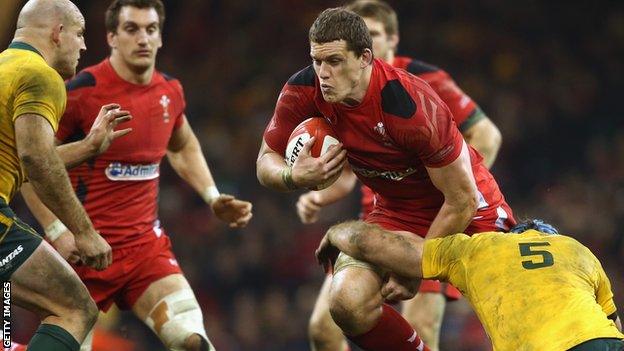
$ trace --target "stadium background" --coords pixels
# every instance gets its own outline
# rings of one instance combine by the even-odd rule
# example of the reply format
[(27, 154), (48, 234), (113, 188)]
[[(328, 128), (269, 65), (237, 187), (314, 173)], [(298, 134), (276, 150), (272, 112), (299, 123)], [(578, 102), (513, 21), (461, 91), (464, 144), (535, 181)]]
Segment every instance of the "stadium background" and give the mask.
[[(214, 220), (200, 198), (165, 165), (161, 181), (160, 216), (172, 240), (179, 259), (203, 307), (208, 333), (220, 350), (307, 350), (306, 323), (323, 276), (312, 255), (323, 230), (334, 221), (354, 217), (357, 212), (357, 195), (323, 212), (321, 224), (305, 227), (300, 224), (293, 209), (297, 194), (277, 194), (261, 187), (255, 177), (255, 159), (264, 126), (269, 119), (280, 88), (292, 73), (309, 64), (307, 30), (320, 10), (340, 4), (333, 1), (165, 0), (167, 9), (163, 48), (159, 55), (159, 69), (179, 78), (184, 85), (188, 104), (187, 115), (200, 140), (220, 189), (254, 202), (255, 217), (247, 229), (232, 231)], [(624, 136), (622, 103), (624, 66), (624, 3), (603, 1), (579, 2), (557, 1), (394, 1), (390, 1), (399, 14), (401, 34), (400, 52), (438, 65), (450, 72), (462, 88), (478, 102), (503, 133), (503, 145), (493, 171), (518, 218), (542, 216), (590, 247), (603, 263), (613, 283), (617, 306), (624, 306), (624, 240), (621, 232), (624, 224)], [(489, 350), (478, 325), (464, 304), (453, 304), (444, 324), (443, 350)], [(103, 18), (109, 0), (76, 1), (87, 19), (87, 50), (80, 62), (80, 68), (96, 63), (107, 55)], [(164, 350), (146, 328), (129, 315), (122, 314), (111, 330), (136, 342), (136, 350)], [(1, 0), (0, 45), (7, 46), (14, 29), (16, 10), (24, 1)], [(14, 341), (28, 340), (37, 323), (28, 313), (17, 311), (14, 320)], [(18, 198), (14, 204), (25, 219), (34, 222)]]

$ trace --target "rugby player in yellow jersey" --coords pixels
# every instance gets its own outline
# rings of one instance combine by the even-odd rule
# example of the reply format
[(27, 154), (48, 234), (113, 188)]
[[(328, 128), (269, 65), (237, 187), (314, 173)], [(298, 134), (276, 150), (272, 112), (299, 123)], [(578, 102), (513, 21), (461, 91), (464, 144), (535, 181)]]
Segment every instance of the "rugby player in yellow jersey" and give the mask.
[[(357, 263), (360, 268), (393, 273), (416, 280), (421, 278), (447, 281), (457, 287), (472, 305), (490, 337), (495, 351), (598, 351), (615, 351), (624, 350), (623, 334), (614, 303), (610, 283), (600, 263), (590, 250), (571, 237), (559, 235), (554, 227), (539, 220), (531, 220), (518, 225), (509, 233), (489, 232), (473, 235), (457, 234), (442, 238), (426, 240), (408, 233), (401, 235), (387, 232), (378, 226), (360, 222), (343, 223), (330, 228), (317, 251), (319, 262), (325, 265), (331, 265), (339, 250), (362, 262)], [(403, 287), (385, 285), (381, 295), (390, 300), (410, 298), (414, 293)], [(336, 266), (335, 272), (345, 267)]]
[(68, 0), (30, 0), (19, 13), (15, 37), (7, 50), (0, 53), (0, 279), (11, 282), (12, 302), (37, 314), (43, 322), (29, 343), (28, 351), (76, 351), (96, 319), (98, 310), (85, 287), (71, 267), (31, 228), (15, 216), (8, 204), (23, 182), (27, 179), (43, 202), (76, 233), (76, 243), (84, 263), (100, 270), (109, 266), (112, 260), (110, 247), (95, 230), (72, 189), (64, 165), (79, 163), (105, 149), (113, 138), (126, 134), (130, 130), (114, 131), (116, 124), (129, 118), (127, 111), (118, 111), (119, 106), (113, 104), (103, 107), (98, 118), (98, 125), (84, 140), (55, 149), (54, 134), (65, 108), (66, 98), (63, 78), (74, 76), (80, 51), (86, 49), (83, 37), (84, 19), (78, 8)]

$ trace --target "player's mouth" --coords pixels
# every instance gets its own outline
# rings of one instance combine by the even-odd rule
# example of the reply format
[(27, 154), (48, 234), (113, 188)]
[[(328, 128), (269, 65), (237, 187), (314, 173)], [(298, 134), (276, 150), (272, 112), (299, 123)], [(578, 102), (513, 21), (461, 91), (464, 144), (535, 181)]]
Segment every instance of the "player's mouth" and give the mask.
[(330, 93), (333, 89), (333, 87), (329, 85), (325, 84), (321, 84), (321, 89), (323, 93)]
[(143, 49), (139, 50), (136, 50), (135, 53), (137, 56), (144, 57), (151, 57), (152, 54), (151, 50)]

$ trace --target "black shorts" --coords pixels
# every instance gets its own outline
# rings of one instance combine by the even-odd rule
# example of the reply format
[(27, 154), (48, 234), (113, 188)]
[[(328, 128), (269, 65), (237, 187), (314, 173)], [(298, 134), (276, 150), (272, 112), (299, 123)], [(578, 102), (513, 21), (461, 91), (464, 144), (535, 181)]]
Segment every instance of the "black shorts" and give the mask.
[(31, 255), (41, 243), (43, 239), (38, 233), (27, 224), (20, 220), (6, 203), (0, 198), (0, 281), (9, 281), (12, 275)]
[(582, 343), (568, 350), (569, 351), (620, 351), (624, 350), (624, 341), (616, 338), (597, 338)]

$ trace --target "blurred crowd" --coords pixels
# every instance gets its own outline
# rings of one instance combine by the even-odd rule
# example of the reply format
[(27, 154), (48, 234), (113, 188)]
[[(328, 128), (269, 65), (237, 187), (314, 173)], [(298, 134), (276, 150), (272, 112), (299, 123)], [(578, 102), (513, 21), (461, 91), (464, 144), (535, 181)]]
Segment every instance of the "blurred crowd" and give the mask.
[[(160, 190), (160, 218), (172, 239), (174, 250), (202, 305), (209, 335), (220, 351), (286, 351), (307, 350), (307, 321), (324, 274), (312, 254), (324, 230), (334, 222), (357, 216), (358, 194), (324, 211), (321, 222), (311, 226), (301, 226), (294, 209), (298, 194), (278, 194), (259, 186), (255, 174), (255, 160), (265, 124), (271, 116), (279, 90), (289, 76), (310, 63), (307, 30), (320, 10), (340, 4), (332, 1), (164, 0), (168, 10), (158, 68), (182, 80), (188, 105), (187, 115), (200, 140), (221, 192), (232, 193), (254, 203), (254, 217), (247, 229), (231, 230), (214, 219), (205, 203), (165, 165)], [(603, 263), (612, 282), (617, 306), (624, 307), (624, 130), (622, 101), (624, 92), (624, 7), (622, 2), (504, 1), (491, 0), (473, 1), (388, 1), (399, 13), (401, 39), (399, 52), (444, 67), (500, 128), (504, 142), (493, 171), (517, 218), (542, 217), (591, 248)], [(479, 324), (465, 303), (453, 303), (444, 323), (442, 349), (462, 351), (490, 350)], [(103, 20), (108, 1), (76, 1), (87, 19), (87, 53), (82, 56), (80, 68), (97, 62), (107, 55)], [(113, 332), (136, 341), (136, 350), (164, 350), (146, 328), (128, 314), (121, 314), (120, 321), (112, 326)], [(17, 340), (26, 340), (35, 328), (28, 316), (19, 314)], [(23, 205), (17, 205), (19, 214), (34, 222)]]

